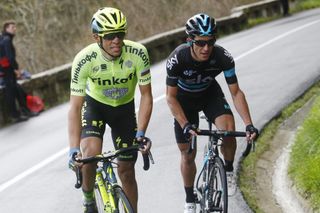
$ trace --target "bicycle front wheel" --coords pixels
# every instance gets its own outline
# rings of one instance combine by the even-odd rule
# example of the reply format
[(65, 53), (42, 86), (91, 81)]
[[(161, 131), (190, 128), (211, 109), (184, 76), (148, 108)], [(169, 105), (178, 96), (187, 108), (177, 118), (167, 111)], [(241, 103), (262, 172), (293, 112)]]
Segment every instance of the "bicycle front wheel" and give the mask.
[(98, 213), (105, 213), (104, 208), (104, 204), (101, 193), (97, 185), (96, 185), (94, 189), (96, 204), (97, 205)]
[(206, 199), (206, 204), (208, 211), (208, 213), (216, 212), (227, 213), (228, 211), (228, 198), (227, 185), (226, 174), (223, 161), (219, 158), (217, 157), (213, 160), (212, 164), (213, 164), (210, 168), (208, 182), (208, 191)]
[(134, 211), (128, 199), (123, 190), (120, 186), (116, 186), (113, 188), (115, 201), (116, 206), (116, 210), (112, 213), (134, 213)]

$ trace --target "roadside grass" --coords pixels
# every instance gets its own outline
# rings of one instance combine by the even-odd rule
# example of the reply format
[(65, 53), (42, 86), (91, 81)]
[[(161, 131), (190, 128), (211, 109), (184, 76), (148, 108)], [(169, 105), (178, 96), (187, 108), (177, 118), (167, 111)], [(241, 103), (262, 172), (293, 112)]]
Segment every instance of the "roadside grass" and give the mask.
[(297, 4), (295, 6), (291, 11), (294, 13), (294, 12), (298, 12), (304, 10), (316, 8), (320, 7), (320, 0), (298, 0)]
[[(240, 189), (246, 201), (253, 211), (257, 213), (264, 213), (257, 204), (257, 198), (255, 195), (257, 190), (256, 185), (256, 162), (265, 151), (269, 150), (269, 143), (272, 139), (280, 125), (309, 100), (313, 97), (318, 96), (317, 100), (318, 100), (316, 107), (317, 115), (311, 115), (310, 117), (317, 117), (319, 123), (313, 124), (313, 128), (318, 128), (318, 132), (314, 130), (310, 132), (314, 137), (309, 139), (309, 144), (298, 144), (294, 149), (303, 157), (299, 159), (297, 155), (293, 156), (293, 161), (290, 168), (290, 176), (296, 183), (300, 191), (310, 199), (314, 208), (320, 208), (320, 138), (319, 130), (320, 126), (320, 108), (319, 104), (320, 84), (320, 80), (310, 88), (300, 97), (284, 109), (264, 127), (257, 142), (258, 145), (256, 151), (251, 153), (241, 162), (239, 174)], [(301, 11), (320, 7), (320, 0), (298, 0), (290, 10), (291, 13), (299, 12)], [(271, 21), (283, 17), (277, 14), (277, 16), (264, 18), (250, 19), (247, 28)], [(303, 162), (303, 165), (298, 165), (293, 163), (297, 161)], [(306, 147), (302, 156), (301, 145)], [(299, 136), (302, 138), (296, 140), (302, 140), (305, 142), (305, 136)], [(305, 159), (308, 154), (312, 153), (312, 157)], [(303, 172), (298, 169), (304, 168)], [(306, 165), (307, 162), (310, 165)]]
[[(250, 153), (250, 155), (244, 159), (241, 163), (239, 174), (240, 189), (242, 192), (244, 197), (248, 204), (254, 212), (260, 213), (262, 211), (257, 204), (257, 199), (258, 199), (255, 195), (257, 190), (256, 185), (256, 163), (262, 154), (269, 149), (269, 143), (272, 139), (280, 125), (287, 119), (296, 111), (300, 108), (309, 100), (313, 97), (319, 96), (320, 92), (320, 80), (310, 88), (300, 97), (295, 100), (295, 101), (285, 108), (273, 119), (264, 127), (257, 142), (257, 147), (255, 152)], [(314, 183), (319, 192), (319, 179), (315, 180)], [(317, 150), (318, 156), (320, 151), (320, 144), (318, 148), (311, 146), (312, 150)], [(307, 171), (302, 175), (308, 176), (311, 171)], [(316, 172), (320, 174), (320, 169)], [(305, 179), (306, 181), (310, 181), (309, 179)], [(315, 169), (316, 165), (312, 168)], [(319, 202), (319, 200), (316, 201)]]
[(296, 136), (294, 146), (293, 144), (289, 168), (289, 177), (293, 180), (295, 185), (298, 190), (306, 199), (310, 200), (311, 207), (315, 210), (320, 210), (320, 96), (318, 96), (310, 112), (304, 121), (301, 127), (298, 131)]

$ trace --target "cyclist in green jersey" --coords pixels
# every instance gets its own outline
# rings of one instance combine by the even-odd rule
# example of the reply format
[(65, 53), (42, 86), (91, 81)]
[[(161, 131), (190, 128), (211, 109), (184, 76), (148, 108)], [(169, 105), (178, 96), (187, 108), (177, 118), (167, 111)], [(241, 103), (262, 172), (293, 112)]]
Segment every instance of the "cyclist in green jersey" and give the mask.
[[(98, 10), (93, 16), (91, 22), (91, 26), (95, 43), (89, 45), (80, 51), (76, 56), (73, 62), (72, 68), (70, 88), (71, 92), (70, 101), (70, 107), (68, 115), (68, 126), (70, 146), (69, 157), (69, 167), (81, 166), (83, 174), (83, 183), (82, 188), (84, 200), (84, 212), (97, 212), (93, 192), (95, 173), (95, 165), (91, 164), (81, 165), (76, 165), (73, 161), (71, 157), (74, 153), (80, 154), (84, 157), (93, 156), (102, 153), (102, 143), (106, 125), (110, 127), (114, 145), (116, 149), (129, 146), (136, 140), (146, 139), (145, 134), (151, 116), (153, 101), (151, 87), (150, 61), (146, 48), (141, 44), (128, 40), (124, 40), (127, 30), (127, 25), (126, 18), (120, 10), (114, 8), (106, 7)], [(128, 153), (127, 155), (123, 155), (118, 158), (119, 167), (118, 172), (124, 190), (136, 212), (137, 212), (137, 201), (138, 195), (134, 167), (137, 156), (137, 154)], [(141, 96), (138, 117), (138, 122), (136, 121), (134, 101), (135, 88), (138, 83)], [(141, 152), (147, 152), (151, 147), (150, 142)]]

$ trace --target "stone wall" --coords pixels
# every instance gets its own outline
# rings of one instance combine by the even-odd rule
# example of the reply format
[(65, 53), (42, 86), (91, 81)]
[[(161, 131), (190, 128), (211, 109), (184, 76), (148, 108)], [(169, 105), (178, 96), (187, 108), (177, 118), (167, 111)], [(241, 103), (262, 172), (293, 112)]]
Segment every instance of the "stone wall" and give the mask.
[[(19, 82), (27, 92), (28, 94), (32, 94), (40, 96), (44, 100), (46, 109), (57, 105), (66, 102), (69, 96), (69, 88), (71, 64), (70, 63), (33, 75), (31, 79)], [(218, 33), (222, 35), (226, 35), (240, 30), (248, 23), (248, 19), (262, 17), (273, 16), (281, 13), (281, 8), (280, 1), (276, 0), (265, 0), (260, 2), (239, 7), (233, 9), (230, 16), (217, 19)], [(186, 35), (184, 31), (184, 27), (159, 34), (140, 41), (138, 41), (145, 45), (149, 52), (151, 63), (154, 63), (165, 59), (172, 50), (179, 44), (183, 43), (186, 39)], [(3, 90), (0, 89), (0, 127), (8, 123), (8, 118), (3, 98)]]

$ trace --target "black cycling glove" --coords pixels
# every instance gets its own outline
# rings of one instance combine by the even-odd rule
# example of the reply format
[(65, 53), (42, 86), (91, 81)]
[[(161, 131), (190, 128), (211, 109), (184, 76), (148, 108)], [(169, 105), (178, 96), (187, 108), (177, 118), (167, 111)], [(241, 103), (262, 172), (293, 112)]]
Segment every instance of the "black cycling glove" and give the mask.
[(190, 140), (191, 135), (192, 134), (188, 131), (193, 130), (195, 133), (197, 130), (196, 126), (191, 124), (188, 122), (188, 124), (187, 122), (183, 128), (183, 133), (186, 140)]
[(257, 139), (259, 135), (259, 132), (257, 128), (256, 128), (251, 124), (250, 124), (246, 126), (246, 132), (249, 132), (251, 134), (256, 133), (256, 138), (254, 139)]

